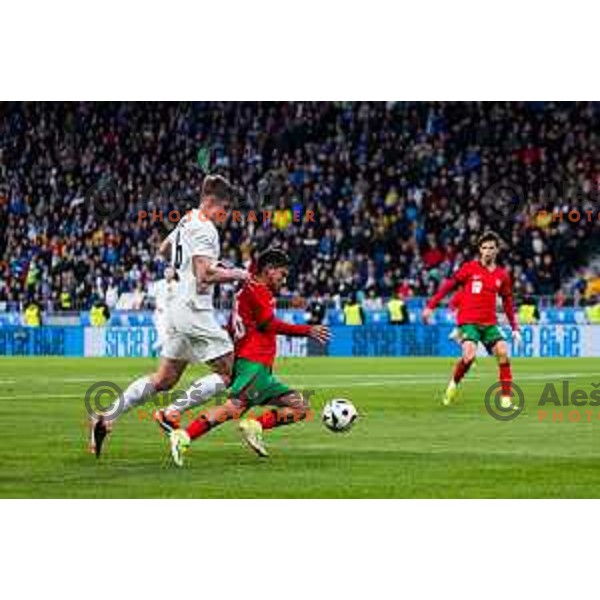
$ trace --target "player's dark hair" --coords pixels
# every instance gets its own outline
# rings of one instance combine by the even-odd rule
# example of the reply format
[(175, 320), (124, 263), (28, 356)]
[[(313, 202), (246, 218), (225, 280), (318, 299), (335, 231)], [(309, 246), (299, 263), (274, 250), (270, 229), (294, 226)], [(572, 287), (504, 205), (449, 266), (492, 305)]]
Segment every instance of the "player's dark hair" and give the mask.
[(203, 196), (214, 196), (221, 200), (229, 200), (232, 198), (234, 190), (230, 182), (224, 177), (220, 175), (207, 175), (203, 181), (201, 195)]
[(259, 255), (257, 262), (257, 271), (260, 272), (267, 268), (271, 268), (288, 267), (290, 263), (290, 259), (288, 255), (284, 250), (277, 248), (268, 248)]
[(487, 231), (480, 235), (477, 241), (477, 246), (478, 248), (483, 244), (487, 242), (494, 242), (498, 248), (501, 246), (501, 240), (500, 236), (493, 231)]

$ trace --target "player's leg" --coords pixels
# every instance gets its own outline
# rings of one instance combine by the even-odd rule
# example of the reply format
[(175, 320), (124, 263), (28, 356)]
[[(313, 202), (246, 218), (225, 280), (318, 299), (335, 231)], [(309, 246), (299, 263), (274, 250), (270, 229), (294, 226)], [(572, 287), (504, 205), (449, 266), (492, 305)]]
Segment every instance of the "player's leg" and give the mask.
[[(179, 427), (179, 414), (205, 403), (212, 397), (228, 388), (231, 383), (234, 358), (232, 342), (226, 332), (219, 326), (211, 312), (195, 314), (190, 323), (186, 323), (183, 332), (188, 348), (188, 355), (191, 363), (202, 362), (208, 366), (212, 372), (194, 381), (185, 393), (183, 398), (177, 399), (164, 409), (156, 412), (156, 418), (160, 425), (168, 432)], [(169, 351), (167, 343), (165, 351)]]
[(308, 401), (299, 391), (288, 389), (286, 392), (276, 398), (268, 400), (267, 404), (278, 408), (268, 410), (255, 419), (247, 419), (240, 422), (240, 429), (247, 444), (260, 456), (267, 457), (268, 453), (263, 440), (263, 431), (277, 427), (291, 424), (299, 422), (305, 419), (310, 409)]
[(256, 365), (257, 374), (253, 386), (248, 396), (249, 405), (270, 405), (278, 408), (266, 411), (259, 417), (240, 421), (239, 428), (246, 443), (260, 456), (267, 457), (268, 453), (263, 440), (263, 430), (289, 424), (303, 420), (307, 415), (309, 408), (308, 402), (303, 398), (302, 394), (276, 379), (271, 370), (262, 365)]
[(513, 378), (511, 362), (508, 353), (508, 346), (504, 338), (490, 344), (492, 353), (496, 356), (498, 367), (499, 379), (501, 386), (501, 408), (517, 410), (518, 407), (512, 402), (512, 382)]
[(205, 403), (212, 397), (228, 388), (231, 382), (234, 354), (230, 352), (205, 363), (213, 372), (194, 381), (181, 399), (174, 400), (170, 405), (156, 412), (155, 417), (161, 427), (168, 432), (180, 427), (180, 414)]
[(200, 438), (213, 429), (232, 419), (239, 419), (244, 412), (248, 409), (248, 404), (244, 401), (240, 399), (229, 399), (223, 405), (214, 407), (202, 412), (189, 425), (186, 429), (176, 429), (171, 432), (170, 439), (171, 454), (176, 465), (183, 466), (183, 458), (190, 446), (192, 441)]
[(255, 420), (261, 425), (263, 430), (271, 429), (275, 427), (287, 425), (299, 422), (305, 419), (310, 409), (309, 403), (302, 393), (296, 390), (291, 390), (277, 398), (272, 399), (267, 402), (270, 406), (279, 407), (274, 409), (268, 410)]
[(121, 410), (113, 415), (107, 416), (100, 414), (90, 415), (90, 451), (98, 456), (100, 455), (104, 439), (111, 432), (118, 417), (135, 407), (141, 405), (158, 392), (171, 389), (179, 380), (187, 365), (187, 361), (182, 359), (161, 358), (157, 371), (149, 375), (142, 376), (130, 383), (123, 393)]
[(454, 366), (453, 373), (443, 398), (443, 404), (447, 406), (455, 402), (458, 394), (458, 386), (469, 370), (475, 360), (478, 340), (475, 328), (463, 326), (461, 332), (463, 336), (462, 347), (462, 354)]
[(175, 429), (170, 432), (171, 451), (175, 464), (181, 466), (183, 462), (183, 456), (193, 440), (200, 438), (213, 428), (233, 418), (239, 418), (250, 406), (263, 399), (258, 389), (264, 384), (263, 379), (270, 374), (264, 365), (243, 359), (238, 359), (235, 363), (233, 369), (233, 380), (229, 393), (230, 399), (222, 406), (218, 406), (208, 411), (204, 411), (185, 429)]

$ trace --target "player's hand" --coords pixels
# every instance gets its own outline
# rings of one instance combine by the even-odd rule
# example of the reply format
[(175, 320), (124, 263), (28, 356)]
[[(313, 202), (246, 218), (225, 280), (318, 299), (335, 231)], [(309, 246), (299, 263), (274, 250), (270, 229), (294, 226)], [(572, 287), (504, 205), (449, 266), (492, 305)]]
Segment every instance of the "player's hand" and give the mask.
[(310, 338), (315, 340), (321, 344), (325, 344), (331, 339), (331, 335), (330, 331), (328, 327), (324, 325), (316, 325), (312, 326), (308, 335)]
[(522, 343), (522, 336), (519, 330), (517, 329), (516, 329), (512, 331), (512, 337), (514, 341), (519, 347)]
[(433, 314), (433, 310), (427, 307), (423, 310), (422, 315), (422, 319), (425, 324), (429, 324), (430, 321)]

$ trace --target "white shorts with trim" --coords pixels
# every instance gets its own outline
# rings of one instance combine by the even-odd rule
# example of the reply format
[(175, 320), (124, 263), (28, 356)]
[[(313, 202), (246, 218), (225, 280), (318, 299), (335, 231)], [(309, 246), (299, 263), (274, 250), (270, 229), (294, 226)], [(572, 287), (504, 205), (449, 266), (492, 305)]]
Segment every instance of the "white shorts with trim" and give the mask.
[(180, 360), (185, 360), (191, 363), (205, 362), (215, 359), (233, 351), (233, 345), (228, 334), (216, 321), (213, 310), (193, 310), (188, 307), (173, 308), (165, 315), (164, 326), (161, 337), (161, 357)]

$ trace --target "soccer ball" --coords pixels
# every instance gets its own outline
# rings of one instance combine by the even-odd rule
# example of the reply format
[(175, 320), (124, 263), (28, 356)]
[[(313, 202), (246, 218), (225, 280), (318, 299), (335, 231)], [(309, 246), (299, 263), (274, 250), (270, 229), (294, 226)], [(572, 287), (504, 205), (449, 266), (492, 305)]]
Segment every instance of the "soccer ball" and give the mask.
[(325, 426), (330, 430), (334, 432), (341, 432), (348, 431), (352, 426), (358, 415), (355, 407), (348, 399), (331, 399), (325, 406), (322, 413), (322, 419)]

